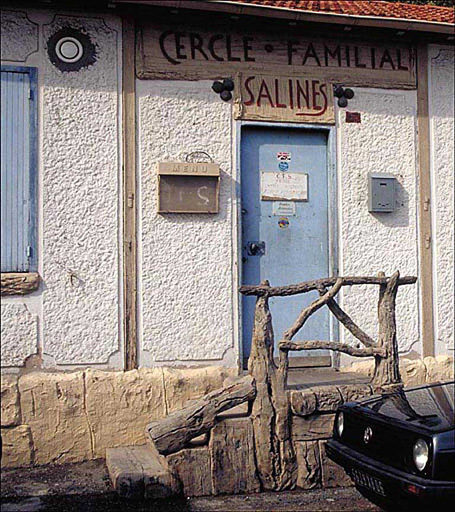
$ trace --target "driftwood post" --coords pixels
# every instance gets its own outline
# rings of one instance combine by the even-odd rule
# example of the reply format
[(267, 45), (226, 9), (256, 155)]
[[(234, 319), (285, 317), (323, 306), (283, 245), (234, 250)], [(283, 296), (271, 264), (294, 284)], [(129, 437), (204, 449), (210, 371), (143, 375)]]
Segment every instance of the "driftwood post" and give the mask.
[[(285, 385), (287, 367), (282, 371), (278, 371), (273, 359), (274, 341), (270, 310), (268, 304), (268, 295), (257, 296), (255, 311), (253, 335), (251, 352), (248, 363), (249, 372), (256, 382), (256, 398), (253, 404), (251, 416), (253, 425), (255, 450), (258, 474), (264, 489), (269, 490), (276, 490), (291, 489), (295, 487), (297, 474), (296, 460), (291, 440), (289, 416), (289, 405)], [(260, 285), (269, 286), (268, 281), (263, 281)]]
[[(160, 454), (171, 454), (185, 447), (192, 438), (209, 431), (217, 424), (217, 414), (241, 403), (254, 401), (250, 409), (254, 438), (255, 464), (263, 490), (277, 490), (292, 489), (296, 486), (297, 474), (296, 458), (291, 438), (290, 406), (287, 392), (288, 350), (303, 350), (326, 349), (345, 353), (354, 356), (375, 358), (375, 368), (372, 383), (377, 391), (388, 391), (402, 387), (399, 366), (395, 311), (398, 286), (416, 283), (417, 278), (412, 276), (400, 277), (398, 271), (389, 278), (382, 273), (376, 276), (326, 278), (287, 286), (271, 287), (268, 281), (262, 281), (259, 286), (243, 286), (239, 289), (243, 294), (256, 296), (251, 354), (248, 363), (249, 375), (239, 379), (224, 388), (212, 392), (161, 420), (152, 423), (146, 428), (150, 438)], [(366, 285), (380, 286), (378, 306), (379, 333), (377, 342), (364, 332), (338, 304), (334, 299), (343, 286)], [(274, 337), (268, 301), (270, 296), (286, 296), (309, 292), (313, 290), (319, 291), (319, 298), (303, 309), (291, 327), (285, 331), (283, 339), (279, 341), (279, 368), (274, 362)], [(311, 316), (323, 306), (327, 306), (334, 315), (360, 343), (355, 345), (324, 340), (292, 340)], [(400, 407), (408, 406), (401, 401)]]
[[(391, 388), (402, 387), (402, 382), (399, 367), (399, 363), (398, 346), (396, 334), (396, 318), (395, 314), (396, 298), (398, 288), (399, 272), (397, 271), (387, 280), (386, 284), (380, 284), (378, 307), (378, 315), (379, 329), (377, 346), (381, 348), (385, 349), (385, 357), (375, 356), (375, 367), (372, 384), (376, 390), (391, 390)], [(385, 277), (385, 274), (381, 272), (379, 277)]]

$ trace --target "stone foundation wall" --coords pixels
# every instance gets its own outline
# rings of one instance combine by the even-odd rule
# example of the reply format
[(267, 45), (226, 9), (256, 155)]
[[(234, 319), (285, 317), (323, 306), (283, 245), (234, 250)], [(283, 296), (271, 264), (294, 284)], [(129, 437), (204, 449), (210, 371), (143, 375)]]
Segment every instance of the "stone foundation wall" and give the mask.
[(7, 374), (1, 375), (1, 432), (3, 444), (2, 467), (9, 467), (80, 461), (104, 457), (106, 448), (125, 445), (144, 444), (144, 427), (152, 420), (161, 418), (173, 411), (181, 408), (190, 400), (198, 398), (213, 390), (223, 386), (226, 379), (236, 375), (238, 370), (219, 367), (208, 367), (196, 369), (175, 369), (165, 368), (143, 369), (126, 372), (91, 370), (62, 373), (33, 372), (19, 376)]
[[(178, 369), (160, 368), (134, 370), (129, 372), (88, 370), (65, 373), (50, 373), (39, 371), (18, 375), (5, 374), (1, 376), (1, 432), (3, 443), (2, 466), (9, 467), (81, 461), (105, 456), (105, 448), (127, 445), (139, 445), (145, 443), (144, 428), (150, 421), (161, 418), (173, 411), (181, 408), (190, 400), (198, 398), (224, 385), (225, 381), (237, 375), (237, 370), (220, 367)], [(369, 385), (315, 386), (298, 391), (289, 391), (293, 415), (293, 437), (299, 464), (299, 487), (314, 488), (322, 486), (346, 485), (343, 475), (325, 456), (325, 441), (330, 438), (334, 412), (340, 403), (370, 395), (372, 391)], [(453, 357), (440, 356), (421, 360), (401, 360), (403, 380), (407, 386), (454, 379)], [(369, 376), (373, 364), (361, 362), (345, 369)], [(209, 456), (202, 446), (200, 452), (191, 455), (208, 460)]]
[[(406, 387), (415, 386), (420, 384), (447, 381), (454, 379), (454, 358), (446, 355), (441, 355), (434, 357), (426, 357), (423, 359), (417, 359), (413, 360), (404, 358), (400, 359), (400, 371), (403, 382)], [(366, 361), (354, 362), (352, 365), (341, 368), (341, 371), (358, 373), (369, 377), (373, 377), (374, 367), (374, 363), (371, 359)]]

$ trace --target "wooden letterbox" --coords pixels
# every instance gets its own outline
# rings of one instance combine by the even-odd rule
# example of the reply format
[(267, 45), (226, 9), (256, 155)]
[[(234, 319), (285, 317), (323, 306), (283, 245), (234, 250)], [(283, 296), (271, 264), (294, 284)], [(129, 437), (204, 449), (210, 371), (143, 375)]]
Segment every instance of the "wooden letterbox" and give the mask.
[(158, 213), (219, 213), (219, 193), (220, 171), (219, 165), (212, 163), (161, 162), (158, 165), (158, 178), (159, 182), (158, 191)]

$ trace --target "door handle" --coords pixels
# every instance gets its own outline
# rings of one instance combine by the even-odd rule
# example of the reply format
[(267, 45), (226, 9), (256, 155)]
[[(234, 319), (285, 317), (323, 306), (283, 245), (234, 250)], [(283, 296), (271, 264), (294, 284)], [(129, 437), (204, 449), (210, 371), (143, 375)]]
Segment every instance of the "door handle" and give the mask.
[(265, 254), (265, 242), (263, 241), (253, 241), (247, 243), (247, 251), (248, 255), (253, 256), (261, 256)]

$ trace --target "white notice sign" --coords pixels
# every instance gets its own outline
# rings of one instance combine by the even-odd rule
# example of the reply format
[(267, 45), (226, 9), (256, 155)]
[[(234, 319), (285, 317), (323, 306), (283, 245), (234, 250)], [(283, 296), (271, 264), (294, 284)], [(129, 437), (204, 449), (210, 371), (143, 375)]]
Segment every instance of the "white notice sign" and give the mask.
[(296, 206), (295, 202), (281, 201), (274, 201), (272, 204), (272, 212), (273, 216), (296, 216)]
[(278, 172), (261, 172), (261, 200), (268, 201), (308, 201), (308, 174), (300, 173)]

